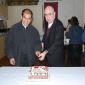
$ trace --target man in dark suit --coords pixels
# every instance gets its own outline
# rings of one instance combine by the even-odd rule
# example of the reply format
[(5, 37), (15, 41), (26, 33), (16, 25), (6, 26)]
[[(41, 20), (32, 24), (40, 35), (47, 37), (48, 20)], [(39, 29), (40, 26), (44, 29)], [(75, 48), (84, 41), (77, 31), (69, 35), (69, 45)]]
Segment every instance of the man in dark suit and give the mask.
[(55, 15), (55, 12), (53, 7), (49, 6), (47, 6), (44, 11), (44, 13), (46, 21), (45, 25), (44, 34), (42, 42), (43, 52), (38, 56), (39, 58), (39, 60), (43, 61), (46, 57), (48, 64), (48, 66), (54, 66), (52, 67), (56, 66), (54, 67), (60, 66), (64, 66), (64, 28), (62, 22), (59, 20), (58, 19)]
[(41, 50), (41, 43), (39, 34), (35, 27), (34, 28), (31, 24), (32, 20), (32, 15), (33, 17), (32, 11), (29, 9), (26, 9), (22, 10), (22, 17), (21, 22), (17, 23), (14, 25), (12, 27), (8, 33), (7, 35), (6, 44), (6, 52), (8, 57), (10, 61), (10, 64), (17, 66), (31, 66), (35, 64), (38, 58), (37, 59), (36, 55), (39, 55)]

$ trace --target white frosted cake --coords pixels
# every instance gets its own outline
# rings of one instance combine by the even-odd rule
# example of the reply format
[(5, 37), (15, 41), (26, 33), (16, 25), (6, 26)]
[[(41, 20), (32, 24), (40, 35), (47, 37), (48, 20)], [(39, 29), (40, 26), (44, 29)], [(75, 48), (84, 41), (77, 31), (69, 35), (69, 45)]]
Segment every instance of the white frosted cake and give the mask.
[(48, 67), (46, 66), (32, 66), (29, 73), (29, 79), (47, 79), (48, 77)]

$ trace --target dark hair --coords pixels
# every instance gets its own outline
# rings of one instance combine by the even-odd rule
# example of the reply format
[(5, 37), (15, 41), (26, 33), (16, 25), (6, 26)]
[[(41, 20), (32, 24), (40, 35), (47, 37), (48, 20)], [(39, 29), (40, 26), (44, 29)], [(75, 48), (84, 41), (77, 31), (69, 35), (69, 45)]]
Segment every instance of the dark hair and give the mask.
[(33, 18), (33, 14), (31, 10), (27, 8), (25, 9), (22, 10), (22, 17), (24, 14), (25, 13), (31, 14), (31, 18)]
[(79, 22), (76, 16), (73, 16), (71, 19), (71, 24), (74, 25), (79, 25)]
[(68, 23), (71, 23), (71, 19), (68, 19)]

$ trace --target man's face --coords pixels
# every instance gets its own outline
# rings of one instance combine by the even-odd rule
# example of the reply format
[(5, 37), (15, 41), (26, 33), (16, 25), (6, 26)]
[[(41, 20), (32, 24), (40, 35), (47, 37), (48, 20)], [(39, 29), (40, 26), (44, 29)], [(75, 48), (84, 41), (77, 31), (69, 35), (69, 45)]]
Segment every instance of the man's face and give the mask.
[(54, 21), (55, 17), (55, 12), (50, 8), (46, 8), (44, 12), (45, 18), (48, 23), (52, 23)]
[(25, 24), (23, 25), (28, 26), (31, 22), (32, 21), (31, 14), (25, 13), (24, 13), (22, 17), (22, 24)]

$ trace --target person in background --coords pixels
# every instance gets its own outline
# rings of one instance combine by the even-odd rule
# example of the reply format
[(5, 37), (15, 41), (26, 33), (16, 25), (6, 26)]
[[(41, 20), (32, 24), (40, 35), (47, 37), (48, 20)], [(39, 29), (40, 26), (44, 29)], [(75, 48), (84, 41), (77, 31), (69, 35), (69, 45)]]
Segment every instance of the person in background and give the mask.
[(79, 26), (79, 22), (76, 16), (73, 16), (71, 19), (71, 25), (68, 32), (66, 33), (66, 37), (70, 39), (70, 42), (68, 48), (68, 66), (81, 66), (81, 62), (82, 50), (82, 38), (83, 28)]
[(22, 14), (21, 18), (22, 17), (20, 22), (13, 25), (7, 34), (6, 43), (6, 49), (7, 57), (9, 58), (10, 62), (11, 65), (20, 66), (31, 66), (35, 64), (38, 58), (35, 56), (38, 56), (40, 54), (41, 48), (41, 43), (39, 34), (35, 27), (31, 25), (33, 17), (33, 14), (31, 10), (27, 8), (23, 10), (22, 9)]
[(85, 23), (84, 25), (84, 31), (82, 35), (82, 40), (85, 45)]
[(83, 47), (83, 55), (82, 62), (82, 66), (85, 66), (85, 23), (84, 26), (84, 31), (82, 35)]
[(68, 32), (71, 25), (71, 20), (69, 18), (68, 21), (66, 32)]
[[(64, 31), (64, 40), (68, 39), (66, 37), (66, 32), (68, 32), (71, 25), (71, 19), (68, 19), (68, 22), (66, 27)], [(67, 46), (69, 44), (68, 42)], [(67, 42), (67, 41), (66, 40), (66, 42)], [(64, 44), (65, 44), (65, 43), (64, 42)]]
[(44, 14), (46, 21), (46, 23), (44, 25), (44, 33), (42, 41), (43, 52), (38, 56), (40, 61), (44, 61), (42, 60), (46, 59), (48, 63), (48, 66), (55, 67), (60, 66), (64, 66), (64, 28), (62, 22), (55, 16), (55, 12), (53, 7), (51, 6), (46, 6), (45, 11), (44, 9)]

